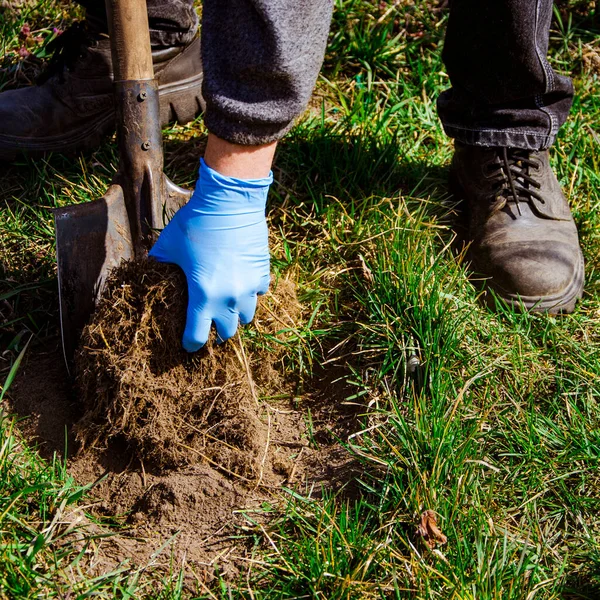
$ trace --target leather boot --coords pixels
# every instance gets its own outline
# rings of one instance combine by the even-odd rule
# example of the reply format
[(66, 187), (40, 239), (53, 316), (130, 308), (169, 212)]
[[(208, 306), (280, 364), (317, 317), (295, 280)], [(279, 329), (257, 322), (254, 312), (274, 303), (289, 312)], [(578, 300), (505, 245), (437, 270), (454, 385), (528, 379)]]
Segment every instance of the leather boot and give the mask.
[[(36, 155), (52, 152), (62, 153), (92, 148), (98, 145), (104, 136), (114, 131), (115, 126), (110, 45), (107, 35), (92, 32), (84, 23), (76, 23), (51, 43), (54, 54), (45, 72), (36, 85), (0, 93), (0, 159), (11, 160), (21, 153)], [(174, 120), (183, 124), (194, 119), (204, 106), (201, 94), (202, 72), (199, 38), (187, 46), (156, 49), (152, 51), (155, 76), (158, 81), (162, 126)]]
[(510, 148), (493, 148), (470, 146), (456, 143), (451, 173), (453, 187), (458, 196), (465, 199), (469, 217), (470, 256), (474, 270), (488, 279), (486, 283), (506, 302), (518, 308), (523, 306), (529, 310), (553, 313), (573, 311), (577, 299), (582, 296), (584, 281), (584, 265), (576, 228), (567, 201), (549, 164), (548, 151), (533, 151)]

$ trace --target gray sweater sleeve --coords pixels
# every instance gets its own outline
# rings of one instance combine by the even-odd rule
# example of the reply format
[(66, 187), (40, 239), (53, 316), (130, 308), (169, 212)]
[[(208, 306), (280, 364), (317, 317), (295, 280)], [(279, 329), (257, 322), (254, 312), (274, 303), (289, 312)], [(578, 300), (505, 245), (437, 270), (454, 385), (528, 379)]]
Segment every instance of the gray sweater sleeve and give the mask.
[(202, 54), (204, 73), (203, 94), (206, 101), (205, 123), (210, 132), (229, 142), (246, 145), (256, 145), (278, 140), (292, 127), (294, 120), (307, 105), (323, 60), (332, 12), (332, 0), (204, 0), (202, 16)]

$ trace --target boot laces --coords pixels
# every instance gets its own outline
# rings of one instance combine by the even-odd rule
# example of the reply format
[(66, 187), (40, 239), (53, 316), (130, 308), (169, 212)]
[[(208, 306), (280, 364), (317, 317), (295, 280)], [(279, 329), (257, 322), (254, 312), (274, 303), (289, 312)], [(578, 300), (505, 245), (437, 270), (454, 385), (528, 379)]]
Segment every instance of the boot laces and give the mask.
[(98, 38), (90, 32), (85, 22), (76, 22), (60, 35), (50, 42), (47, 46), (48, 51), (53, 53), (45, 69), (37, 79), (36, 82), (39, 86), (55, 75), (58, 75), (60, 83), (64, 83), (64, 75), (65, 69), (72, 70), (79, 58), (83, 56), (86, 48), (91, 46), (96, 45)]
[(542, 184), (531, 175), (531, 169), (538, 171), (542, 168), (540, 162), (531, 157), (532, 152), (528, 150), (502, 147), (498, 149), (497, 155), (488, 164), (491, 168), (488, 176), (495, 182), (493, 201), (496, 205), (492, 212), (501, 211), (509, 202), (514, 202), (518, 212), (521, 216), (520, 202), (530, 203), (535, 200), (544, 204), (545, 200), (539, 192)]

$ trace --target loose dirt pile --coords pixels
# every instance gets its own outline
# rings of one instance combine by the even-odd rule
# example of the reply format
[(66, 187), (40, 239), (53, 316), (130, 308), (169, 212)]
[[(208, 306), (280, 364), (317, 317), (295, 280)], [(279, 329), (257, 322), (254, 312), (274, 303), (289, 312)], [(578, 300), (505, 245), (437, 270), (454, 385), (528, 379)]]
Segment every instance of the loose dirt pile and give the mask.
[(284, 278), (272, 284), (270, 293), (260, 299), (256, 317), (246, 333), (219, 347), (210, 340), (206, 348), (191, 356), (180, 348), (187, 304), (185, 279), (176, 267), (146, 261), (126, 264), (114, 272), (91, 324), (86, 328), (76, 360), (77, 373), (74, 387), (70, 387), (56, 339), (28, 353), (11, 391), (11, 410), (29, 418), (19, 424), (27, 439), (36, 444), (45, 457), (64, 450), (67, 432), (68, 470), (79, 484), (92, 484), (85, 509), (100, 523), (121, 523), (120, 531), (93, 524), (98, 537), (86, 552), (88, 573), (100, 574), (128, 560), (131, 566), (148, 564), (166, 572), (185, 563), (192, 569), (185, 586), (191, 590), (215, 574), (235, 579), (254, 565), (252, 548), (268, 518), (259, 508), (266, 503), (277, 506), (283, 486), (317, 494), (321, 486), (336, 489), (353, 478), (355, 466), (336, 441), (355, 429), (355, 410), (344, 407), (343, 367), (329, 364), (325, 372), (300, 386), (288, 377), (285, 356), (298, 352), (293, 338), (302, 326), (303, 310), (296, 297), (294, 281)]
[(244, 344), (238, 335), (228, 344), (216, 345), (213, 337), (204, 349), (190, 356), (181, 346), (187, 302), (185, 277), (177, 267), (149, 261), (126, 263), (114, 272), (92, 322), (85, 330), (76, 360), (77, 386), (85, 413), (74, 429), (82, 451), (90, 447), (104, 449), (115, 438), (121, 439), (139, 460), (161, 470), (200, 463), (207, 463), (248, 481), (272, 479), (272, 474), (286, 469), (286, 464), (267, 456), (276, 407), (260, 402), (260, 397), (276, 397), (283, 394), (285, 385), (276, 367), (282, 356), (283, 335), (277, 332), (298, 328), (301, 312), (293, 284), (283, 278), (274, 287), (273, 292), (261, 299), (253, 325), (256, 343)]

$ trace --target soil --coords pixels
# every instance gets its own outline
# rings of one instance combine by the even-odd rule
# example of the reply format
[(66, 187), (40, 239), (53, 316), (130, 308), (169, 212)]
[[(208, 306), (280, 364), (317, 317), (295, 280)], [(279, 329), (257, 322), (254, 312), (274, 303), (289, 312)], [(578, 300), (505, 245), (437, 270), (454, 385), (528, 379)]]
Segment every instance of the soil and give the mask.
[[(128, 560), (132, 567), (150, 562), (154, 568), (169, 569), (186, 563), (190, 590), (218, 574), (234, 580), (252, 567), (252, 533), (261, 537), (269, 518), (261, 508), (266, 502), (275, 508), (287, 498), (281, 486), (299, 490), (350, 487), (358, 466), (336, 441), (357, 428), (354, 410), (339, 402), (347, 393), (339, 379), (340, 369), (328, 368), (327, 375), (302, 385), (281, 375), (286, 372), (285, 340), (301, 326), (305, 314), (296, 297), (293, 280), (282, 278), (272, 286), (272, 291), (260, 300), (251, 334), (219, 346), (209, 341), (207, 347), (192, 357), (179, 348), (187, 302), (183, 276), (176, 268), (147, 262), (127, 265), (114, 274), (92, 322), (83, 334), (74, 383), (69, 380), (57, 339), (28, 353), (11, 390), (10, 409), (25, 418), (19, 428), (43, 456), (66, 455), (69, 472), (79, 484), (91, 484), (87, 506), (73, 510), (68, 519), (85, 525), (97, 537), (87, 550), (89, 572), (100, 574)], [(311, 426), (307, 430), (309, 409)]]
[[(216, 345), (212, 339), (199, 353), (189, 354), (180, 347), (187, 305), (186, 278), (177, 267), (144, 260), (125, 264), (114, 272), (90, 325), (85, 329), (75, 361), (76, 383), (84, 414), (75, 427), (76, 436), (82, 447), (105, 448), (113, 438), (122, 438), (138, 459), (158, 471), (197, 463), (200, 459), (246, 482), (271, 484), (292, 468), (288, 458), (289, 452), (267, 452), (272, 438), (297, 436), (290, 441), (300, 445), (301, 416), (289, 410), (290, 387), (280, 376), (286, 332), (300, 327), (301, 309), (291, 280), (281, 279), (260, 305), (255, 316), (254, 339), (243, 343), (239, 335), (228, 344)], [(275, 398), (285, 397), (284, 403), (260, 401), (258, 397)]]

